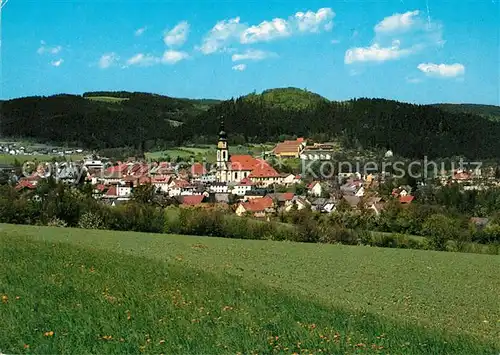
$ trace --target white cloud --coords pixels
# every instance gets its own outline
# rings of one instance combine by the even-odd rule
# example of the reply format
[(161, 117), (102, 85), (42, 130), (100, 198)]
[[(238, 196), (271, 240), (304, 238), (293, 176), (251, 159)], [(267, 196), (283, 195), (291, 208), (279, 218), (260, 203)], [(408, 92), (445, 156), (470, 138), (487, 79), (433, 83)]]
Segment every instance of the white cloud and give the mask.
[(329, 8), (323, 8), (316, 11), (298, 12), (294, 15), (286, 19), (280, 18), (264, 21), (259, 24), (250, 26), (241, 22), (239, 17), (227, 20), (219, 21), (207, 34), (204, 38), (202, 44), (198, 49), (205, 54), (210, 54), (225, 50), (228, 45), (235, 42), (246, 44), (269, 41), (280, 38), (286, 38), (298, 33), (315, 33), (332, 30), (333, 24), (332, 19), (336, 14)]
[(232, 60), (233, 62), (249, 60), (256, 61), (263, 60), (268, 58), (277, 57), (277, 54), (272, 52), (268, 52), (259, 50), (254, 50), (250, 49), (243, 53), (237, 53), (232, 55)]
[(198, 49), (205, 54), (211, 54), (219, 51), (225, 48), (225, 46), (233, 40), (239, 37), (241, 33), (246, 29), (246, 25), (240, 23), (240, 19), (241, 18), (237, 17), (232, 19), (220, 21), (216, 24), (204, 38), (202, 44)]
[(151, 66), (160, 63), (160, 59), (156, 57), (149, 54), (138, 53), (132, 57), (127, 60), (127, 65), (132, 66)]
[(299, 31), (304, 32), (311, 32), (315, 33), (321, 30), (330, 31), (333, 27), (333, 23), (332, 21), (335, 15), (331, 8), (320, 8), (316, 13), (312, 11), (307, 11), (306, 13), (300, 12), (295, 13), (295, 23)]
[(247, 66), (246, 64), (239, 64), (232, 67), (232, 69), (236, 71), (242, 71), (246, 70)]
[(421, 72), (428, 76), (435, 77), (452, 78), (464, 75), (465, 71), (465, 66), (459, 63), (449, 64), (420, 63), (417, 67)]
[(51, 64), (52, 66), (57, 67), (61, 66), (62, 65), (64, 61), (63, 59), (59, 59), (59, 60), (52, 61)]
[(413, 26), (419, 23), (417, 16), (421, 13), (417, 10), (413, 11), (409, 11), (405, 13), (396, 13), (383, 19), (383, 20), (376, 25), (374, 29), (376, 33), (388, 33), (401, 32), (409, 29)]
[(168, 51), (165, 51), (163, 56), (161, 60), (163, 64), (176, 64), (176, 63), (185, 59), (189, 58), (188, 54), (184, 52), (171, 50), (166, 50)]
[(188, 38), (190, 27), (189, 23), (186, 21), (178, 23), (173, 29), (166, 31), (164, 37), (164, 41), (167, 46), (180, 46), (184, 44)]
[(63, 47), (59, 45), (55, 46), (47, 46), (46, 42), (42, 40), (41, 42), (41, 46), (38, 48), (37, 53), (40, 55), (46, 54), (50, 54), (55, 55), (61, 52), (62, 48)]
[(368, 61), (383, 62), (389, 60), (395, 60), (408, 55), (412, 54), (416, 48), (401, 49), (399, 41), (394, 41), (392, 46), (388, 47), (382, 47), (376, 43), (368, 47), (360, 47), (352, 48), (346, 51), (344, 61), (347, 64), (351, 64), (355, 62), (370, 62)]
[(270, 21), (265, 21), (256, 26), (252, 26), (245, 30), (241, 35), (240, 43), (246, 44), (272, 40), (278, 38), (283, 37), (287, 37), (291, 35), (292, 31), (290, 24), (284, 19), (277, 18)]
[(357, 47), (348, 49), (345, 54), (345, 63), (350, 64), (357, 62), (383, 62), (389, 60), (394, 60), (418, 53), (431, 47), (442, 46), (445, 42), (442, 37), (442, 28), (441, 24), (423, 18), (420, 11), (417, 10), (413, 11), (409, 11), (403, 14), (397, 13), (385, 18), (374, 27), (375, 36), (370, 45), (365, 47)]
[(341, 43), (341, 41), (337, 39), (334, 39), (332, 40), (331, 41), (332, 44), (337, 44)]
[(144, 27), (137, 29), (134, 33), (134, 35), (138, 37), (142, 35), (146, 30), (147, 28), (145, 27)]
[(102, 69), (106, 69), (116, 64), (119, 59), (119, 57), (113, 52), (111, 53), (107, 53), (101, 56), (100, 60), (99, 58), (98, 66)]

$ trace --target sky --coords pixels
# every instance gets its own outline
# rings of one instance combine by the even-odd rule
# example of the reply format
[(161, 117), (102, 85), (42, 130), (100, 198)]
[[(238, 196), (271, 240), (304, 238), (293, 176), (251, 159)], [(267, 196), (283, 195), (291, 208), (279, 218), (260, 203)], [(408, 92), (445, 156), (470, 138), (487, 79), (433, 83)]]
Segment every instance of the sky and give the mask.
[(500, 5), (498, 0), (345, 0), (341, 1), (253, 0), (123, 0), (47, 1), (3, 0), (1, 49), (2, 55), (0, 97), (4, 99), (36, 95), (49, 95), (61, 93), (81, 94), (87, 91), (142, 91), (177, 97), (226, 99), (278, 87), (296, 87), (315, 92), (332, 100), (345, 100), (362, 97), (384, 98), (422, 104), (441, 102), (456, 103), (474, 103), (500, 105)]

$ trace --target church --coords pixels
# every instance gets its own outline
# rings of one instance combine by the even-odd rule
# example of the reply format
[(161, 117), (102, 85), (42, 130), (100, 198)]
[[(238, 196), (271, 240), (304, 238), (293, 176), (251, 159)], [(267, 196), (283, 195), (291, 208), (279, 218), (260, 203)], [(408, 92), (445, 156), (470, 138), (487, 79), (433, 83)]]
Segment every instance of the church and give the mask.
[(229, 154), (229, 149), (227, 135), (224, 129), (224, 124), (221, 122), (221, 129), (219, 135), (217, 146), (217, 167), (216, 178), (218, 182), (229, 183), (240, 183), (243, 179), (250, 180), (258, 186), (266, 187), (275, 183), (280, 183), (280, 175), (266, 160), (254, 158), (250, 155), (233, 155)]

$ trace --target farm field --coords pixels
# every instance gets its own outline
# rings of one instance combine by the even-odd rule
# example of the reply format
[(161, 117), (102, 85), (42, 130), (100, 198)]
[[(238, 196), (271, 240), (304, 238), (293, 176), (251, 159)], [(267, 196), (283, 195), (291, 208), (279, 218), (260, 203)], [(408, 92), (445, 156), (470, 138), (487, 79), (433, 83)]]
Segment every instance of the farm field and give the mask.
[(109, 103), (120, 103), (124, 101), (128, 101), (130, 99), (128, 98), (124, 98), (105, 96), (88, 96), (90, 97), (86, 97), (86, 99), (94, 101), (97, 101)]
[[(14, 164), (16, 160), (22, 164), (26, 162), (45, 162), (52, 161), (53, 158), (59, 159), (62, 157), (58, 155), (18, 155), (0, 154), (0, 164)], [(68, 161), (78, 161), (83, 159), (84, 155), (69, 155), (63, 157)]]
[(25, 226), (0, 225), (0, 297), (0, 351), (7, 353), (180, 353), (300, 353), (307, 349), (307, 353), (492, 354), (499, 351), (500, 307), (498, 296), (500, 260), (498, 256), (280, 242), (243, 240)]
[[(167, 150), (146, 153), (146, 158), (150, 160), (160, 160), (168, 156), (173, 160), (179, 159), (186, 160), (193, 158), (197, 161), (203, 161), (204, 158), (208, 162), (212, 163), (216, 161), (216, 149), (214, 145), (200, 145), (202, 146), (192, 147), (189, 146), (172, 148)], [(252, 154), (257, 156), (263, 152), (263, 151), (272, 149), (272, 146), (263, 145), (265, 146), (256, 145), (258, 146), (230, 146), (229, 150), (231, 154)]]

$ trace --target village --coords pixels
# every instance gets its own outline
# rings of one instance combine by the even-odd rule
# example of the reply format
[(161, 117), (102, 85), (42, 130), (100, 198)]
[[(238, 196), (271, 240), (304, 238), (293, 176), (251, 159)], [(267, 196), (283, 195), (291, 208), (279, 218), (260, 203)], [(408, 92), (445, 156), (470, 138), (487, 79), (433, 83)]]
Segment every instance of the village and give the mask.
[[(228, 137), (222, 126), (217, 143), (217, 160), (215, 164), (209, 164), (205, 162), (157, 162), (150, 164), (132, 158), (125, 162), (116, 162), (111, 166), (104, 164), (103, 159), (95, 155), (90, 155), (80, 162), (67, 162), (51, 164), (40, 164), (29, 174), (18, 179), (15, 186), (18, 191), (34, 190), (40, 181), (52, 175), (56, 180), (72, 184), (83, 181), (92, 185), (95, 198), (113, 207), (127, 202), (133, 197), (134, 189), (144, 185), (154, 186), (156, 193), (166, 197), (181, 207), (201, 207), (208, 208), (216, 206), (232, 211), (239, 216), (251, 216), (263, 219), (279, 212), (307, 209), (323, 213), (333, 213), (340, 204), (347, 204), (353, 209), (362, 208), (372, 210), (375, 215), (379, 215), (389, 199), (397, 199), (403, 205), (411, 204), (414, 200), (414, 192), (410, 186), (401, 186), (392, 190), (389, 196), (381, 196), (378, 192), (378, 187), (390, 175), (386, 173), (361, 171), (338, 172), (334, 178), (326, 179), (314, 179), (304, 174), (280, 173), (265, 158), (248, 155), (234, 155), (229, 153)], [(284, 160), (298, 157), (303, 161), (328, 161), (333, 157), (334, 150), (331, 144), (319, 144), (307, 145), (307, 139), (299, 138), (278, 143), (270, 153), (274, 158)], [(454, 170), (449, 177), (443, 173), (441, 184), (456, 182), (462, 183), (469, 188), (482, 189), (487, 187), (480, 171)], [(489, 177), (489, 185), (497, 183)], [(393, 152), (388, 152), (386, 156), (391, 157)]]

